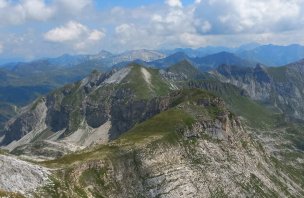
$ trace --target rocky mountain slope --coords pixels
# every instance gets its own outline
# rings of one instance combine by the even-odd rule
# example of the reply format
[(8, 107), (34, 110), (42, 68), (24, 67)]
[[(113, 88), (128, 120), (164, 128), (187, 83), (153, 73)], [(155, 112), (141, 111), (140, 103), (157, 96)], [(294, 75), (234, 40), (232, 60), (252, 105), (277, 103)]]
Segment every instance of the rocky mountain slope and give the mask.
[[(158, 59), (164, 58), (164, 55), (156, 51), (148, 50), (133, 50), (135, 51), (130, 51), (119, 54), (112, 54), (106, 51), (102, 51), (94, 55), (64, 55), (57, 58), (47, 58), (24, 63), (12, 63), (1, 66), (0, 71), (0, 103), (6, 103), (10, 105), (14, 105), (21, 107), (30, 103), (35, 100), (38, 96), (47, 94), (55, 89), (68, 83), (72, 83), (81, 80), (93, 70), (106, 71), (112, 70), (112, 66), (123, 62), (123, 63), (136, 60), (147, 61), (152, 61)], [(5, 113), (0, 115), (2, 119), (7, 117), (10, 112), (4, 112)], [(7, 119), (1, 120), (0, 121), (0, 128)], [(5, 110), (0, 108), (0, 113)]]
[(152, 67), (159, 68), (167, 68), (184, 60), (191, 62), (191, 58), (184, 53), (182, 52), (176, 52), (178, 53), (174, 53), (164, 58), (152, 61), (151, 61), (148, 63), (146, 63)]
[(232, 53), (221, 51), (221, 52), (213, 54), (207, 55), (208, 56), (190, 57), (186, 55), (186, 54), (182, 52), (178, 52), (168, 56), (162, 59), (157, 60), (146, 63), (147, 65), (158, 68), (167, 68), (184, 60), (190, 63), (201, 71), (203, 72), (208, 71), (214, 69), (223, 64), (230, 65), (236, 65), (242, 67), (254, 67), (256, 64), (256, 62), (243, 59)]
[[(169, 107), (165, 99), (159, 99), (154, 97), (165, 95), (175, 87), (160, 74), (158, 70), (145, 68), (138, 65), (131, 65), (116, 71), (115, 69), (111, 72), (102, 74), (94, 71), (90, 76), (77, 83), (68, 85), (46, 96), (39, 99), (34, 103), (24, 108), (21, 113), (17, 117), (10, 120), (2, 134), (1, 145), (6, 145), (11, 150), (23, 145), (30, 143), (34, 144), (40, 140), (47, 140), (52, 141), (63, 140), (65, 144), (71, 143), (80, 146), (88, 146), (95, 143), (105, 142), (118, 136), (129, 129), (135, 124), (145, 120), (165, 109)], [(30, 153), (35, 152), (30, 148)], [(48, 151), (46, 155), (51, 155)]]
[(200, 90), (192, 89), (193, 90), (176, 91), (170, 94), (172, 104), (169, 109), (135, 126), (116, 140), (107, 145), (98, 147), (89, 151), (68, 155), (59, 159), (43, 162), (43, 165), (53, 168), (60, 168), (55, 174), (53, 181), (57, 183), (56, 187), (46, 186), (38, 192), (43, 196), (56, 196), (79, 197), (83, 196), (94, 197), (268, 197), (303, 196), (303, 189), (301, 184), (294, 182), (286, 172), (278, 172), (274, 161), (260, 145), (252, 139), (239, 119), (229, 112), (223, 101), (216, 97)]
[[(229, 75), (238, 76), (235, 81), (242, 79), (252, 79), (263, 82), (270, 82), (262, 67), (237, 69), (222, 67), (227, 74), (216, 72), (211, 76), (202, 74), (186, 60), (164, 70), (152, 69), (133, 63), (125, 67), (106, 73), (94, 72), (83, 80), (66, 86), (38, 99), (32, 104), (22, 109), (20, 114), (9, 121), (5, 130), (0, 133), (1, 146), (20, 158), (33, 161), (42, 169), (48, 171), (48, 182), (36, 187), (23, 196), (50, 197), (300, 197), (304, 196), (303, 164), (304, 157), (298, 137), (303, 137), (302, 130), (304, 126), (300, 123), (285, 122), (277, 110), (268, 108), (250, 99), (251, 93), (237, 84), (233, 85), (232, 81), (224, 81)], [(9, 190), (0, 181), (0, 189)], [(27, 173), (21, 178), (33, 177)], [(14, 192), (23, 192), (19, 186)], [(13, 185), (13, 180), (6, 184)]]
[(236, 65), (240, 67), (254, 67), (256, 63), (252, 61), (248, 61), (239, 57), (236, 55), (232, 53), (226, 52), (222, 52), (214, 54), (213, 54), (203, 57), (197, 57), (192, 59), (193, 63), (202, 71), (208, 71), (218, 67), (219, 66), (224, 64), (229, 65)]
[[(43, 186), (48, 184), (49, 180), (49, 175), (52, 173), (46, 168), (23, 161), (11, 156), (3, 155), (0, 154), (0, 187), (2, 191), (19, 193), (26, 194), (35, 190), (39, 187)], [(0, 190), (0, 196), (2, 196)]]
[(302, 90), (304, 83), (302, 76), (303, 72), (304, 64), (303, 60), (298, 62), (285, 66), (274, 68), (268, 68), (258, 65), (254, 68), (242, 68), (234, 66), (230, 66), (224, 65), (218, 68), (214, 73), (215, 76), (223, 82), (230, 83), (239, 87), (245, 90), (252, 99), (260, 101), (274, 106), (287, 115), (297, 119), (303, 119), (304, 111), (303, 107), (304, 103), (303, 98), (304, 94)]

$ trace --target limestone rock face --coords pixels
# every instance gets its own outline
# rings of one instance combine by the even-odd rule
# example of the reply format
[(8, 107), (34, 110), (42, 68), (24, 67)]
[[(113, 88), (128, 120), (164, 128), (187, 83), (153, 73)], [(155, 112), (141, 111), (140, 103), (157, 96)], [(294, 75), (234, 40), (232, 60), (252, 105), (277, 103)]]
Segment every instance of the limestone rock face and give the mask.
[[(304, 193), (302, 188), (287, 175), (283, 173), (278, 173), (268, 154), (250, 136), (239, 119), (233, 116), (225, 107), (222, 101), (216, 98), (200, 100), (195, 103), (196, 108), (220, 107), (221, 111), (212, 118), (202, 112), (199, 114), (187, 104), (179, 105), (177, 109), (182, 109), (196, 117), (196, 121), (189, 126), (182, 128), (176, 128), (177, 139), (168, 139), (148, 137), (143, 142), (129, 142), (130, 146), (124, 144), (122, 140), (111, 144), (113, 151), (108, 147), (99, 149), (94, 155), (101, 155), (105, 152), (110, 153), (104, 157), (79, 161), (76, 160), (68, 170), (62, 169), (58, 172), (61, 188), (60, 193), (69, 197), (79, 197), (84, 194), (90, 197), (106, 197), (115, 198), (119, 197), (178, 198), (225, 197), (284, 197), (288, 195), (299, 197)], [(76, 189), (82, 189), (81, 194), (77, 193)], [(69, 182), (66, 182), (67, 177)]]
[[(137, 123), (139, 123), (167, 109), (170, 101), (165, 97), (171, 89), (171, 85), (163, 77), (158, 70), (145, 68), (138, 65), (132, 65), (103, 74), (94, 71), (91, 75), (80, 81), (57, 90), (52, 93), (37, 100), (32, 104), (24, 108), (20, 114), (8, 122), (5, 129), (0, 135), (0, 146), (4, 146), (11, 151), (18, 148), (18, 152), (14, 153), (20, 153), (22, 149), (26, 149), (25, 153), (38, 153), (43, 154), (44, 151), (47, 156), (60, 156), (69, 151), (73, 151), (75, 147), (89, 146), (93, 144), (104, 143), (117, 137), (130, 129)], [(55, 148), (48, 149), (55, 142), (62, 143), (62, 152)], [(95, 131), (102, 131), (103, 135), (93, 141), (92, 135), (96, 135)], [(107, 123), (112, 123), (107, 127), (102, 127)], [(70, 143), (75, 145), (69, 149)], [(44, 144), (40, 141), (46, 141)]]
[(304, 99), (304, 93), (302, 89), (304, 82), (302, 75), (303, 74), (304, 62), (300, 61), (286, 66), (274, 68), (268, 68), (258, 65), (254, 68), (242, 68), (234, 66), (229, 66), (225, 65), (221, 66), (214, 72), (212, 72), (216, 78), (223, 82), (232, 84), (246, 91), (249, 96), (253, 99), (275, 106), (287, 115), (299, 119), (303, 119), (304, 111)]
[(26, 162), (20, 160), (10, 156), (0, 155), (0, 189), (5, 191), (12, 192), (16, 192), (20, 193), (25, 194), (32, 192), (38, 188), (45, 185), (49, 182), (48, 176), (51, 174), (49, 170), (40, 166), (34, 165), (30, 163)]

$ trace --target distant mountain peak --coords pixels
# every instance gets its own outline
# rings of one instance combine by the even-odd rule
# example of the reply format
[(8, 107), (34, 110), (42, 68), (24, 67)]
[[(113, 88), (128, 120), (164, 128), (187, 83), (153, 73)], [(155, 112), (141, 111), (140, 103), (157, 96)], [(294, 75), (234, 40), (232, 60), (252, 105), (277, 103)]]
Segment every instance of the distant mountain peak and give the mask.
[(129, 61), (133, 61), (138, 59), (149, 62), (150, 61), (152, 61), (164, 58), (165, 56), (165, 55), (157, 51), (151, 50), (141, 49), (143, 50), (134, 50), (128, 51), (116, 56), (117, 58), (117, 62)]
[(198, 66), (199, 69), (200, 67), (200, 70), (208, 70), (216, 68), (221, 65), (234, 65), (244, 67), (255, 67), (256, 63), (254, 62), (248, 61), (243, 59), (232, 53), (224, 51), (218, 53), (210, 55), (200, 58), (195, 58), (194, 61)]
[(168, 69), (177, 68), (196, 68), (186, 59), (184, 59), (175, 64), (169, 67)]
[(262, 45), (250, 50), (246, 50), (238, 53), (238, 57), (239, 56), (247, 60), (249, 60), (262, 63), (263, 64), (269, 66), (281, 66), (289, 64), (304, 58), (304, 46), (299, 45), (295, 44), (284, 46), (269, 44), (267, 45)]
[(198, 78), (201, 73), (198, 69), (191, 64), (188, 60), (183, 60), (173, 65), (168, 68), (167, 69), (168, 72), (176, 74), (181, 76), (185, 79), (194, 79)]
[(169, 56), (174, 57), (175, 56), (176, 57), (177, 56), (189, 58), (187, 54), (181, 51), (179, 51)]
[(114, 55), (110, 52), (105, 50), (102, 50), (95, 55), (91, 55), (90, 58), (93, 59), (103, 59), (108, 58)]

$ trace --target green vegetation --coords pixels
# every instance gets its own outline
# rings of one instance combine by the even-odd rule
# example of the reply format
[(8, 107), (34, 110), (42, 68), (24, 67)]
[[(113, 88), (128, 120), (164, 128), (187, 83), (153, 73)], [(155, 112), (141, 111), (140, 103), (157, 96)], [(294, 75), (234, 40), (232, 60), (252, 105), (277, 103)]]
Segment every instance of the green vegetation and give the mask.
[(159, 73), (159, 70), (150, 68), (146, 68), (151, 75), (151, 80), (152, 88), (156, 96), (162, 96), (166, 95), (171, 91), (168, 84), (165, 82), (164, 81)]
[[(95, 198), (96, 197), (107, 197), (105, 194), (104, 196), (102, 192), (109, 190), (114, 184), (108, 183), (105, 181), (106, 177), (107, 170), (105, 168), (99, 167), (97, 168), (92, 168), (88, 169), (82, 173), (79, 179), (81, 186), (89, 186), (93, 184), (95, 188), (91, 190), (91, 191)], [(82, 194), (86, 194), (85, 192)]]
[(229, 197), (227, 192), (226, 194), (222, 187), (217, 187), (215, 190), (210, 192), (210, 197), (213, 198), (227, 198)]
[(231, 111), (236, 115), (244, 117), (250, 126), (257, 128), (271, 128), (275, 126), (282, 121), (282, 115), (274, 110), (264, 105), (258, 103), (252, 100), (245, 95), (244, 91), (230, 84), (224, 83), (214, 80), (203, 80), (199, 81), (193, 81), (189, 82), (189, 87), (195, 87), (204, 89), (209, 91), (217, 95), (223, 99), (228, 106)]
[(151, 84), (145, 81), (144, 76), (142, 73), (141, 69), (144, 67), (141, 66), (136, 64), (132, 64), (132, 69), (128, 76), (124, 79), (122, 83), (121, 88), (126, 89), (130, 89), (135, 92), (134, 93), (137, 99), (150, 99), (157, 96), (162, 96), (168, 94), (170, 90), (168, 85), (162, 78), (159, 73), (159, 70), (150, 68), (145, 68), (151, 75)]
[(287, 82), (288, 80), (287, 74), (286, 76), (287, 70), (288, 68), (285, 66), (281, 66), (283, 67), (271, 67), (267, 68), (267, 71), (275, 81), (280, 82)]
[(65, 105), (74, 106), (72, 107), (78, 106), (80, 105), (84, 97), (84, 94), (82, 89), (79, 89), (81, 84), (80, 80), (78, 83), (74, 84), (67, 85), (60, 91), (64, 91), (62, 92), (67, 93), (63, 99), (62, 104)]
[[(122, 88), (124, 89), (128, 89), (128, 88), (132, 90), (138, 99), (149, 99), (151, 96), (151, 91), (148, 85), (145, 81), (143, 76), (140, 70), (141, 68), (140, 66), (136, 65), (134, 66), (133, 66), (131, 71), (128, 75), (123, 81), (123, 83)], [(124, 84), (125, 83), (127, 84)]]
[(284, 134), (284, 138), (291, 141), (292, 145), (297, 149), (301, 151), (304, 151), (304, 124), (302, 123), (297, 123), (293, 122), (295, 123), (289, 123), (286, 129), (286, 133)]
[(244, 188), (250, 192), (251, 192), (253, 197), (279, 197), (279, 195), (271, 189), (259, 179), (256, 175), (252, 174), (250, 176), (250, 181), (246, 184), (245, 184)]
[(183, 74), (187, 76), (187, 79), (196, 79), (200, 77), (202, 75), (200, 71), (187, 61), (185, 60), (171, 66), (166, 70), (168, 71), (177, 74)]
[(88, 151), (77, 152), (72, 154), (66, 155), (60, 158), (53, 160), (42, 162), (40, 163), (48, 167), (64, 167), (72, 165), (75, 163), (79, 162), (83, 162), (95, 159), (104, 159), (105, 157), (118, 154), (120, 152), (119, 147), (118, 147), (114, 145), (101, 145)]
[(132, 129), (125, 133), (118, 139), (112, 142), (111, 146), (101, 146), (90, 151), (71, 154), (72, 155), (67, 155), (61, 158), (43, 163), (44, 165), (51, 166), (63, 165), (68, 164), (72, 164), (78, 161), (84, 161), (92, 159), (103, 159), (103, 157), (110, 155), (114, 156), (123, 151), (125, 146), (143, 143), (154, 138), (159, 139), (168, 143), (175, 143), (178, 139), (178, 132), (183, 129), (190, 128), (196, 120), (196, 114), (206, 114), (206, 116), (211, 116), (207, 114), (214, 116), (221, 111), (218, 110), (214, 111), (214, 107), (204, 109), (195, 104), (204, 99), (208, 101), (215, 97), (207, 92), (197, 89), (186, 89), (176, 93), (172, 103), (173, 107), (166, 111), (162, 112), (155, 116), (139, 124), (135, 125)]
[(40, 96), (39, 98), (35, 100), (35, 101), (32, 105), (30, 110), (32, 111), (35, 110), (39, 103), (40, 104), (43, 100), (42, 96), (41, 98)]
[(8, 151), (1, 149), (0, 150), (0, 155), (4, 155), (8, 154)]
[[(302, 167), (300, 167), (296, 168), (295, 166), (288, 164), (286, 164), (274, 157), (270, 157), (271, 162), (273, 163), (278, 173), (282, 172), (288, 175), (293, 181), (297, 182), (297, 183), (303, 190), (304, 186), (304, 177), (303, 179), (304, 172), (304, 168)], [(304, 191), (302, 191), (302, 195), (304, 196)]]
[(24, 196), (18, 193), (7, 192), (2, 190), (0, 190), (0, 197), (7, 198), (5, 197), (10, 198), (26, 198)]
[(250, 126), (266, 128), (272, 127), (276, 125), (281, 117), (281, 115), (272, 111), (272, 110), (253, 101), (246, 97), (242, 96), (236, 96), (228, 97), (230, 96), (226, 97), (225, 96), (225, 101), (228, 103), (231, 108), (232, 112), (236, 114), (244, 117)]
[(176, 136), (175, 132), (187, 127), (191, 127), (195, 120), (192, 116), (185, 112), (181, 110), (177, 109), (171, 109), (161, 113), (142, 123), (135, 126), (128, 132), (122, 135), (119, 140), (122, 142), (126, 142), (130, 143), (135, 142), (139, 142), (147, 138), (156, 137), (160, 136), (165, 138), (168, 142), (172, 142), (172, 143), (176, 140), (177, 136)]
[[(77, 130), (79, 127), (83, 118), (79, 109), (76, 109), (70, 113), (69, 118), (69, 125), (68, 130), (69, 132), (73, 132)], [(64, 134), (68, 136), (70, 134)]]

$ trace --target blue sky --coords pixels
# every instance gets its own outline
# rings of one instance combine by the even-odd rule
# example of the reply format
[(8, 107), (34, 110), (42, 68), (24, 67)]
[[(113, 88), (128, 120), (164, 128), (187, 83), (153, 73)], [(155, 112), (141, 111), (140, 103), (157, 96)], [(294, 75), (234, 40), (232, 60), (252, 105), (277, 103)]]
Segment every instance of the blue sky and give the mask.
[(114, 52), (137, 49), (152, 49), (186, 47), (196, 48), (207, 46), (237, 46), (247, 43), (257, 42), (263, 44), (274, 43), (272, 44), (287, 45), (293, 43), (304, 44), (304, 0), (298, 0), (173, 0), (38, 0), (0, 0), (0, 59), (7, 59), (19, 57), (29, 59), (58, 56), (65, 53), (76, 54), (96, 53), (102, 49)]

